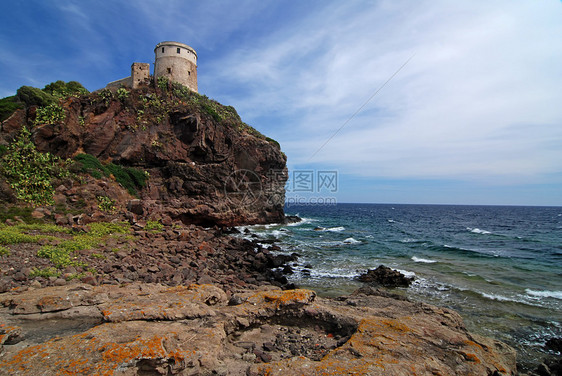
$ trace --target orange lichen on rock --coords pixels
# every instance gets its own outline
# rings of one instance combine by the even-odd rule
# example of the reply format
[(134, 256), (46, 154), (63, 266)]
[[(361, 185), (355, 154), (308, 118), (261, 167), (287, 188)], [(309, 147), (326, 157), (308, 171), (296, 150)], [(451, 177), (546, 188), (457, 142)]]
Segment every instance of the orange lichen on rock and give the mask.
[(276, 290), (262, 291), (248, 298), (247, 303), (252, 304), (273, 304), (278, 309), (282, 307), (294, 305), (306, 305), (312, 303), (316, 297), (316, 293), (314, 291), (302, 289), (297, 289), (291, 290), (282, 291)]

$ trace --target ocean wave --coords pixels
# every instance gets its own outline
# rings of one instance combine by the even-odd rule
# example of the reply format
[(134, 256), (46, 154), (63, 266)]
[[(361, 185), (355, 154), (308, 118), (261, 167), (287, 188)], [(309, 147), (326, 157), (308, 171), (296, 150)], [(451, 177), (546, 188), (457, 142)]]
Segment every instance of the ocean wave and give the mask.
[(413, 255), (411, 259), (415, 262), (424, 263), (436, 263), (437, 261), (429, 259), (419, 258)]
[(403, 274), (404, 276), (409, 277), (416, 277), (416, 274), (413, 272), (405, 270), (394, 268), (393, 269)]
[(396, 221), (392, 219), (388, 219), (388, 221), (387, 219), (388, 223), (396, 223)]
[(465, 228), (472, 233), (481, 234), (485, 235), (486, 234), (493, 234), (490, 231), (484, 230), (478, 228), (474, 228), (469, 227)]
[(316, 219), (308, 218), (301, 218), (301, 220), (300, 221), (287, 224), (285, 225), (289, 227), (294, 227), (312, 223), (317, 221)]
[(344, 244), (357, 244), (362, 243), (361, 241), (357, 240), (352, 237), (348, 238), (344, 240), (343, 241)]
[(309, 276), (313, 278), (343, 278), (352, 279), (358, 276), (357, 272), (349, 271), (351, 270), (341, 269), (321, 270), (311, 269)]
[(484, 258), (493, 257), (499, 257), (499, 255), (498, 254), (494, 254), (482, 252), (481, 251), (458, 247), (445, 244), (442, 246), (435, 246), (429, 247), (430, 249), (439, 251), (458, 252), (464, 253), (473, 257), (486, 257)]
[(553, 298), (562, 300), (562, 291), (550, 291), (546, 290), (542, 291), (527, 289), (526, 288), (526, 293), (534, 297), (549, 298)]
[(345, 227), (341, 226), (336, 227), (328, 228), (327, 228), (322, 231), (333, 232), (340, 232), (345, 230)]
[(486, 293), (478, 291), (476, 292), (485, 298), (502, 302), (514, 302), (518, 303), (529, 304), (524, 299), (520, 299), (503, 296), (504, 295)]

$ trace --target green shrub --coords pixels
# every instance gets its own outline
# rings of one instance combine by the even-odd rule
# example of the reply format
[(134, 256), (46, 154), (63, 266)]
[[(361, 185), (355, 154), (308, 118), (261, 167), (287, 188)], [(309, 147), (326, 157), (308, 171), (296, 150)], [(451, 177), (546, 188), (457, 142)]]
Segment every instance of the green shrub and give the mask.
[(82, 86), (83, 85), (76, 81), (70, 81), (67, 83), (61, 80), (47, 84), (43, 89), (43, 91), (56, 97), (65, 98), (71, 96), (77, 96), (87, 94), (90, 92)]
[(49, 153), (42, 153), (37, 150), (31, 139), (31, 134), (27, 128), (23, 127), (18, 137), (9, 145), (7, 153), (1, 159), (2, 163), (1, 168), (11, 186), (15, 191), (17, 199), (36, 205), (53, 204), (54, 189), (52, 186), (51, 181), (56, 178), (62, 178), (69, 175), (68, 166), (71, 163)]
[(21, 86), (17, 91), (17, 99), (22, 102), (27, 106), (33, 106), (31, 105), (42, 106), (46, 106), (57, 101), (55, 97), (47, 93), (40, 89), (29, 86)]
[(3, 121), (10, 117), (16, 110), (24, 107), (23, 103), (18, 100), (16, 96), (12, 96), (0, 99), (0, 121)]
[(40, 107), (37, 109), (36, 116), (34, 123), (34, 125), (45, 124), (57, 124), (61, 122), (66, 118), (66, 114), (64, 110), (60, 105), (56, 103), (52, 103), (44, 107)]

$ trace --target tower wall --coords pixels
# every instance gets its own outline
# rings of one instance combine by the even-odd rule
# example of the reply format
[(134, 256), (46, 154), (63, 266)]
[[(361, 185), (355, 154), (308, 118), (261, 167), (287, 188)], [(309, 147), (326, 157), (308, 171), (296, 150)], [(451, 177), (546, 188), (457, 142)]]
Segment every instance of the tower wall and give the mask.
[(134, 90), (149, 80), (150, 74), (150, 64), (146, 63), (133, 63), (131, 67), (131, 85)]
[(185, 44), (177, 42), (168, 41), (159, 43), (155, 48), (155, 55), (154, 78), (156, 80), (160, 77), (165, 77), (172, 81), (180, 83), (196, 92), (198, 91), (197, 78), (197, 55), (194, 49)]

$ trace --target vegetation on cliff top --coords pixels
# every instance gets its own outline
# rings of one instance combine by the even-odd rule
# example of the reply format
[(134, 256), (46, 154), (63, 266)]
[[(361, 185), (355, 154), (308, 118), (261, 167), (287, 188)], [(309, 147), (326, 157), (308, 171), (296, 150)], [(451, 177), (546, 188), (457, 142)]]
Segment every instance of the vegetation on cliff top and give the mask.
[(77, 96), (89, 93), (79, 82), (75, 81), (65, 82), (60, 80), (47, 85), (42, 89), (29, 86), (21, 86), (17, 91), (16, 95), (0, 99), (0, 121), (3, 121), (13, 114), (17, 109), (32, 106), (41, 106), (43, 107), (58, 103), (60, 99), (64, 99), (70, 96)]
[[(79, 96), (83, 100), (95, 102), (99, 101), (107, 107), (111, 102), (117, 100), (131, 112), (136, 114), (136, 122), (127, 127), (134, 127), (133, 131), (146, 129), (150, 124), (163, 122), (171, 111), (191, 111), (208, 117), (227, 126), (262, 139), (280, 149), (279, 144), (273, 139), (266, 137), (243, 121), (232, 106), (224, 106), (204, 95), (199, 94), (178, 83), (169, 81), (161, 77), (153, 88), (147, 87), (137, 90), (132, 90), (122, 87), (116, 90), (104, 89), (84, 97), (89, 92), (77, 81), (58, 81), (48, 84), (42, 89), (26, 86), (19, 87), (16, 96), (0, 99), (0, 117), (2, 121), (9, 117), (18, 108), (35, 108), (35, 116), (28, 120), (27, 127), (24, 123), (20, 134), (8, 146), (0, 144), (0, 156), (2, 163), (0, 172), (14, 191), (18, 199), (36, 206), (41, 205), (52, 205), (54, 192), (53, 181), (70, 176), (69, 168), (73, 162), (69, 160), (65, 161), (49, 153), (40, 153), (32, 142), (30, 128), (47, 124), (54, 125), (63, 123), (66, 118), (66, 111), (63, 102), (70, 96)], [(138, 190), (146, 185), (148, 174), (144, 171), (111, 163), (102, 164), (96, 157), (86, 154), (76, 155), (73, 171), (77, 173), (86, 173), (96, 178), (111, 177), (125, 188), (132, 196), (138, 196)], [(111, 205), (106, 202), (100, 202), (108, 212)], [(80, 125), (84, 125), (84, 117), (79, 116)], [(154, 147), (158, 146), (158, 141), (154, 141)]]

